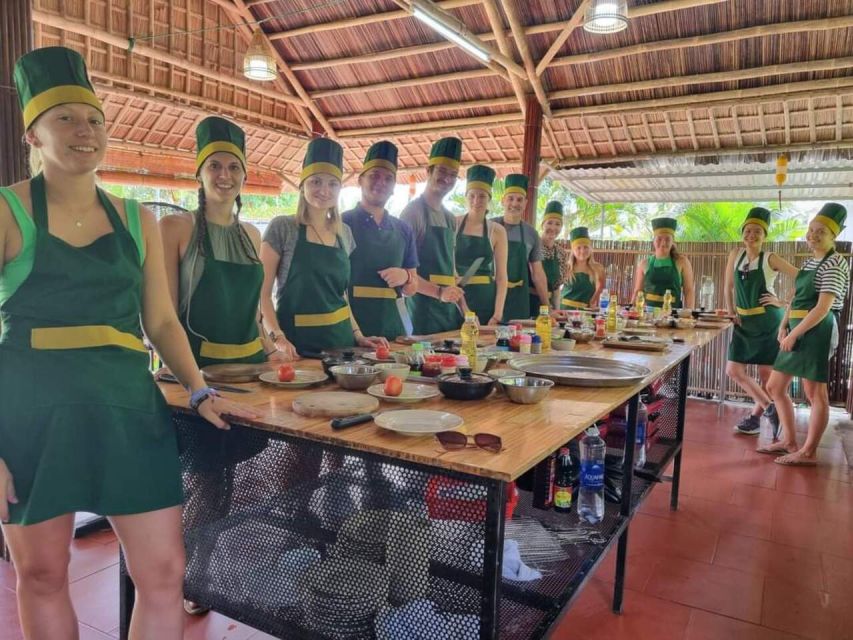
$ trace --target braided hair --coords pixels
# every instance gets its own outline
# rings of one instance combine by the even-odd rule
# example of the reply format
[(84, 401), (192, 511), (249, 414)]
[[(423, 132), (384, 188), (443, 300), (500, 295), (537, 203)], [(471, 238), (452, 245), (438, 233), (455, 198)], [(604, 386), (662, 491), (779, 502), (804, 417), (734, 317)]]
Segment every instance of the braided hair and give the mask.
[[(207, 233), (207, 223), (205, 214), (206, 208), (206, 195), (203, 185), (198, 188), (198, 207), (196, 211), (196, 223), (198, 230), (196, 237), (197, 250), (200, 255), (205, 256), (204, 245), (205, 236)], [(240, 223), (239, 217), (242, 207), (242, 201), (239, 194), (236, 199), (237, 210), (235, 216), (236, 223), (239, 231), (241, 244), (248, 260), (254, 263), (260, 263), (260, 259), (254, 246), (246, 231)]]

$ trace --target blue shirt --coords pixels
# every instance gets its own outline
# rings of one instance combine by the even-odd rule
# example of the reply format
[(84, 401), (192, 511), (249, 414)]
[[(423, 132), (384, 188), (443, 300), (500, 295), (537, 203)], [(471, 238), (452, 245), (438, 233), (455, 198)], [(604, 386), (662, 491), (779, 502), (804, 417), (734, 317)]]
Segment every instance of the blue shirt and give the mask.
[(406, 222), (390, 215), (386, 210), (378, 227), (375, 222), (372, 214), (368, 212), (359, 205), (354, 208), (342, 214), (342, 221), (351, 228), (356, 236), (360, 233), (368, 233), (379, 229), (396, 231), (403, 236), (404, 244), (403, 260), (401, 265), (389, 265), (389, 267), (400, 267), (406, 269), (413, 269), (418, 267), (418, 261), (414, 233), (410, 225)]

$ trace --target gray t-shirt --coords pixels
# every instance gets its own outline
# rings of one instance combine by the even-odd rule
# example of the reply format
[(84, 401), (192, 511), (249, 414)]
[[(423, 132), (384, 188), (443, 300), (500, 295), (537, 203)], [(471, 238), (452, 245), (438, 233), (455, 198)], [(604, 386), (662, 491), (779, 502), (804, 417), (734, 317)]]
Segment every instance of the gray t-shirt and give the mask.
[[(264, 234), (263, 240), (280, 255), (280, 260), (276, 280), (275, 299), (279, 297), (284, 290), (299, 235), (299, 223), (295, 216), (278, 216), (271, 221)], [(348, 256), (352, 253), (356, 246), (350, 227), (345, 224), (341, 224), (341, 229), (338, 236), (338, 244), (345, 249)]]
[(527, 249), (528, 263), (541, 262), (543, 258), (543, 252), (541, 240), (535, 229), (528, 223), (523, 221), (519, 224), (507, 224), (503, 216), (494, 219), (494, 221), (502, 225), (506, 228), (508, 242), (522, 242), (522, 225), (524, 229), (523, 239)]
[(427, 226), (447, 227), (455, 231), (456, 225), (455, 217), (442, 205), (439, 209), (434, 209), (428, 206), (422, 195), (411, 201), (403, 210), (400, 215), (400, 219), (408, 223), (414, 232), (417, 248), (420, 249), (423, 243)]

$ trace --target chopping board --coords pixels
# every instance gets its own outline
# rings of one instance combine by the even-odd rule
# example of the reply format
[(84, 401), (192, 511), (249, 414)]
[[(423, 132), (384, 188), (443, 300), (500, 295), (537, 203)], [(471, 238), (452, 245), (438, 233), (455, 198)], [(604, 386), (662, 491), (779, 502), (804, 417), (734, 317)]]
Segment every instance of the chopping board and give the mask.
[(379, 401), (374, 397), (363, 394), (348, 392), (326, 391), (319, 391), (299, 395), (292, 402), (292, 410), (299, 415), (306, 417), (342, 417), (375, 412), (379, 406)]
[(278, 365), (269, 363), (247, 364), (244, 363), (240, 364), (219, 364), (207, 366), (201, 369), (202, 374), (206, 381), (228, 383), (251, 382), (256, 381), (261, 373), (273, 370)]

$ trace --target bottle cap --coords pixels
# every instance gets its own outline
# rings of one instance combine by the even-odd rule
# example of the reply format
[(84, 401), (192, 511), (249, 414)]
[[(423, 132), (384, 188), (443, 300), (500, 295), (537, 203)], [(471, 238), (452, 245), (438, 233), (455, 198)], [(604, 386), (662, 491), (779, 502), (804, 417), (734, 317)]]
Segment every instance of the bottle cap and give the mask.
[(475, 312), (470, 310), (465, 312), (465, 320), (473, 320), (475, 317)]
[(419, 342), (412, 344), (412, 350), (415, 351), (423, 351), (423, 345)]
[(549, 307), (546, 305), (540, 305), (539, 310), (539, 314), (542, 315), (548, 315), (549, 313)]
[(522, 334), (520, 337), (520, 342), (522, 343), (526, 343), (528, 344), (532, 342), (532, 337), (528, 334)]
[(540, 343), (542, 342), (541, 338), (538, 334), (531, 336), (531, 342), (534, 344)]
[(586, 435), (593, 437), (599, 436), (600, 434), (599, 428), (596, 425), (592, 425), (585, 430)]

